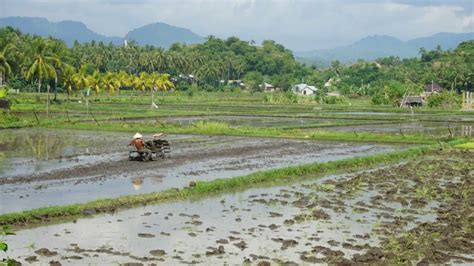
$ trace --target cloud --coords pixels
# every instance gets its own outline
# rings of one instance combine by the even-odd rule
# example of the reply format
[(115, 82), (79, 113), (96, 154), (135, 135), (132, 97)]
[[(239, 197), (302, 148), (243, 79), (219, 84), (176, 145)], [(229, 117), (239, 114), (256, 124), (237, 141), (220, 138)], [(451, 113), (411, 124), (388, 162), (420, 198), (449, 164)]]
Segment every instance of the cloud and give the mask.
[(305, 50), (346, 45), (368, 35), (379, 34), (390, 35), (404, 39), (430, 35), (441, 31), (452, 32), (473, 31), (473, 9), (474, 1), (454, 0), (358, 0), (194, 0), (82, 0), (73, 2), (54, 0), (0, 0), (0, 16), (32, 16), (45, 17), (53, 21), (66, 20), (80, 20), (93, 30), (106, 35), (124, 36), (128, 31), (146, 24), (159, 21), (178, 26), (188, 28), (203, 36), (212, 35), (225, 38), (234, 35), (247, 40), (261, 41), (265, 39), (273, 39), (294, 50)]
[(456, 13), (460, 16), (469, 16), (473, 14), (474, 10), (474, 1), (472, 0), (452, 0), (448, 1), (444, 0), (393, 0), (396, 2), (409, 5), (416, 6), (453, 6), (460, 7)]

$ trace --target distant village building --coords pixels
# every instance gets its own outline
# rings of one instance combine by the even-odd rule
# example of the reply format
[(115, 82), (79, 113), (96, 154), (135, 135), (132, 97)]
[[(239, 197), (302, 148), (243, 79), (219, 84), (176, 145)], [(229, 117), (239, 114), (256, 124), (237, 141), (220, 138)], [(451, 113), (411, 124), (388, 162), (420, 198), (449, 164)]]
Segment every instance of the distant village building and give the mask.
[(429, 93), (438, 93), (444, 90), (442, 86), (437, 83), (432, 82), (430, 83), (425, 84), (424, 91), (424, 92)]
[(9, 110), (10, 110), (10, 103), (8, 99), (0, 99), (0, 109)]
[(425, 84), (423, 92), (421, 93), (421, 97), (422, 97), (424, 101), (430, 96), (434, 94), (437, 94), (445, 90), (444, 89), (441, 85), (437, 84), (439, 83), (432, 82), (431, 83), (427, 83)]
[(467, 111), (473, 110), (474, 103), (473, 96), (473, 92), (468, 91), (464, 91), (463, 93), (462, 91), (462, 110)]
[(171, 81), (174, 82), (183, 82), (188, 84), (192, 84), (195, 80), (195, 77), (192, 75), (190, 74), (186, 75), (184, 74), (180, 74), (176, 77), (171, 78)]
[(246, 84), (241, 80), (228, 80), (227, 85), (235, 86), (239, 86), (241, 88), (239, 89), (245, 90), (246, 88)]
[(340, 97), (341, 96), (339, 92), (329, 92), (325, 94), (326, 96), (333, 97)]
[(339, 79), (335, 79), (331, 78), (326, 82), (325, 81), (324, 87), (325, 91), (327, 91), (339, 81)]
[(260, 90), (264, 92), (272, 92), (276, 91), (276, 89), (274, 85), (268, 83), (264, 83), (259, 85)]
[(298, 84), (293, 87), (292, 90), (295, 94), (305, 96), (314, 95), (318, 90), (315, 86), (311, 86), (303, 83), (304, 84)]
[(404, 96), (401, 103), (401, 107), (408, 107), (406, 108), (413, 107), (422, 107), (424, 103), (423, 97), (421, 96)]

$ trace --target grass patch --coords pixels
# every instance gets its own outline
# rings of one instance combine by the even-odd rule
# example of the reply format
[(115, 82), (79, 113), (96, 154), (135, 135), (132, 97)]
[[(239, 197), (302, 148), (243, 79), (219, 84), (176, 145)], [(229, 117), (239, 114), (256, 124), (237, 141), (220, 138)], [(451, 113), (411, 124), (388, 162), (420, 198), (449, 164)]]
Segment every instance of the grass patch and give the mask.
[(455, 146), (456, 148), (467, 149), (474, 149), (474, 142), (467, 142), (469, 143), (460, 144)]
[[(95, 200), (86, 203), (47, 207), (21, 212), (4, 214), (0, 215), (0, 225), (23, 226), (27, 226), (60, 220), (73, 217), (83, 217), (92, 215), (97, 213), (110, 212), (145, 204), (152, 204), (176, 200), (187, 199), (234, 191), (237, 189), (247, 189), (259, 185), (281, 181), (292, 181), (313, 178), (317, 175), (330, 173), (343, 170), (346, 171), (365, 167), (369, 167), (412, 157), (417, 157), (435, 149), (439, 149), (442, 145), (438, 145), (424, 146), (393, 152), (362, 157), (358, 157), (341, 160), (322, 163), (317, 163), (259, 172), (244, 176), (240, 176), (226, 179), (218, 179), (210, 181), (197, 181), (194, 187), (190, 187), (179, 190), (174, 189), (146, 194), (125, 196), (116, 198)], [(463, 140), (451, 143), (452, 145), (460, 144)]]
[(324, 130), (310, 131), (298, 129), (268, 128), (230, 126), (226, 123), (218, 122), (200, 121), (189, 125), (181, 126), (173, 124), (153, 123), (107, 123), (102, 123), (99, 125), (88, 123), (66, 124), (53, 124), (45, 125), (46, 127), (57, 128), (107, 131), (130, 132), (153, 133), (159, 132), (179, 134), (229, 135), (236, 136), (269, 137), (290, 138), (338, 141), (353, 141), (366, 142), (389, 143), (433, 144), (438, 140), (421, 134), (396, 134), (361, 132), (343, 132)]

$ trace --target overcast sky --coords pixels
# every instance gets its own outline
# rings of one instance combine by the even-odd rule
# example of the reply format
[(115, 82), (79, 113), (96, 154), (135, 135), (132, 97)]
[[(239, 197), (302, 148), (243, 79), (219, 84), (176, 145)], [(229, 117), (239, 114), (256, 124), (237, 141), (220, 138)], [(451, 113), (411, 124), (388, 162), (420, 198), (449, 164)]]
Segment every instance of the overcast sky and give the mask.
[(45, 17), (52, 21), (75, 20), (84, 22), (90, 29), (105, 35), (123, 36), (130, 30), (149, 23), (160, 22), (187, 28), (202, 36), (214, 35), (218, 37), (238, 36), (242, 39), (260, 41), (266, 39), (272, 39), (296, 51), (301, 51), (322, 48), (329, 48), (349, 44), (363, 37), (374, 34), (395, 36), (403, 40), (429, 35), (439, 32), (474, 32), (474, 0), (260, 0), (81, 0), (77, 1), (57, 0), (0, 0), (0, 17), (17, 16), (26, 16)]

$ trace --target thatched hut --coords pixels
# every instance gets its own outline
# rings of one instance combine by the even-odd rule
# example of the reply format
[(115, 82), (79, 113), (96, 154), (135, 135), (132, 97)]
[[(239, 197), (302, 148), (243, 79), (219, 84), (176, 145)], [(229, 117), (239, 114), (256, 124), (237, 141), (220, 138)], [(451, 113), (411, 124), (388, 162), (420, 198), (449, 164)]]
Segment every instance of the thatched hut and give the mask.
[(420, 96), (406, 96), (402, 99), (401, 106), (404, 107), (419, 107), (423, 106), (424, 102), (422, 97)]
[(10, 108), (10, 104), (9, 100), (5, 99), (0, 99), (0, 109), (5, 110), (9, 110)]

